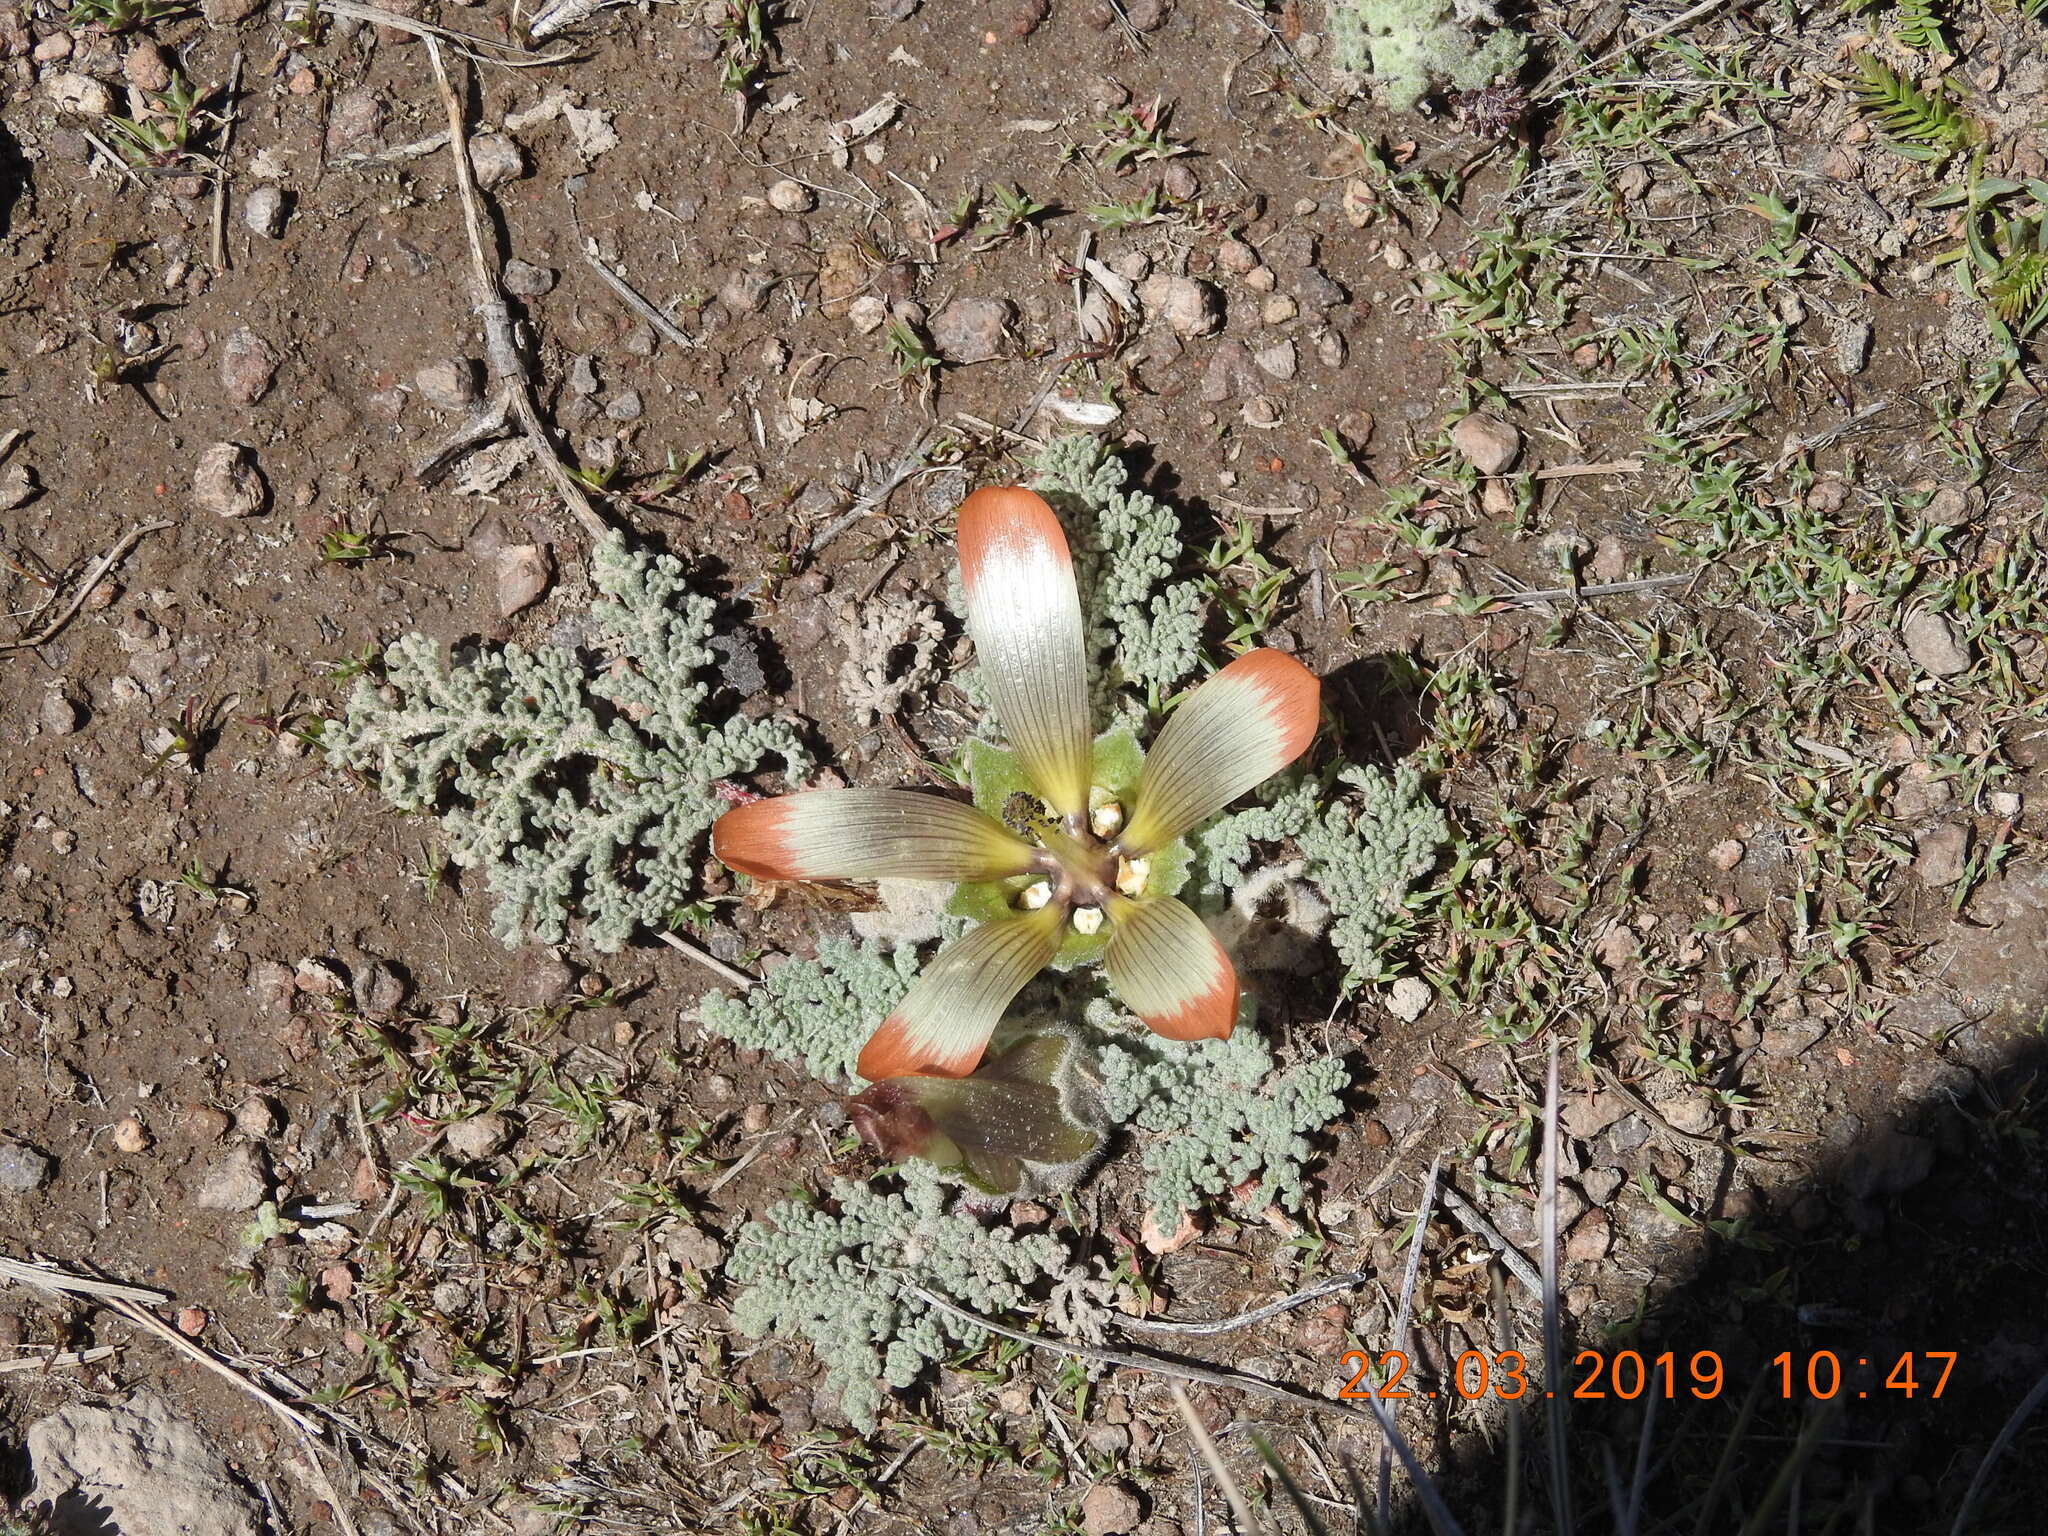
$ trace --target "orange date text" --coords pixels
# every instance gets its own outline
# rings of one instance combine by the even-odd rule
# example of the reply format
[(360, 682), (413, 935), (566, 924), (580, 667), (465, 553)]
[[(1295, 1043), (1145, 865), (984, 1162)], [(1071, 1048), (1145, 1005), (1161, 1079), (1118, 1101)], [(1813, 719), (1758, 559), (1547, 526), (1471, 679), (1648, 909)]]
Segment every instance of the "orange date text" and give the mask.
[[(1573, 1357), (1567, 1382), (1549, 1388), (1533, 1378), (1529, 1362), (1520, 1351), (1464, 1351), (1456, 1356), (1446, 1377), (1424, 1380), (1405, 1352), (1352, 1350), (1344, 1351), (1338, 1363), (1346, 1378), (1339, 1390), (1339, 1398), (1395, 1401), (1419, 1398), (1496, 1399), (1504, 1401), (1563, 1395), (1578, 1400), (1715, 1400), (1728, 1388), (1729, 1374), (1721, 1356), (1711, 1349), (1692, 1352), (1582, 1349)], [(1829, 1400), (1841, 1397), (1942, 1397), (1957, 1360), (1955, 1351), (1920, 1351), (1883, 1359), (1818, 1350), (1801, 1353), (1781, 1352), (1771, 1359), (1763, 1386), (1785, 1399)]]

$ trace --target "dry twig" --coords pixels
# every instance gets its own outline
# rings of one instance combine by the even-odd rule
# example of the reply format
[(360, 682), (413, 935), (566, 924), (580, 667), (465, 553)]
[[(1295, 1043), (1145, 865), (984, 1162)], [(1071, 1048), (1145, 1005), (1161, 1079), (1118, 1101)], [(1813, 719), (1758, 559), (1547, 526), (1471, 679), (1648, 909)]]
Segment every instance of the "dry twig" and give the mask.
[(82, 581), (70, 601), (58, 615), (33, 633), (15, 641), (0, 643), (0, 654), (38, 647), (46, 643), (63, 630), (82, 607), (88, 596), (131, 549), (149, 534), (173, 527), (172, 521), (164, 520), (141, 525), (133, 529), (100, 558)]
[(1380, 1423), (1377, 1416), (1336, 1400), (1321, 1398), (1304, 1390), (1232, 1370), (1208, 1367), (1152, 1355), (1120, 1352), (1053, 1335), (1027, 1333), (983, 1317), (949, 1301), (905, 1278), (900, 1281), (904, 1290), (935, 1309), (960, 1321), (1016, 1342), (1121, 1368), (1132, 1369), (1247, 1393), (1337, 1415), (1357, 1422)]
[(0, 1278), (55, 1292), (110, 1298), (122, 1298), (159, 1305), (170, 1299), (166, 1292), (75, 1275), (51, 1265), (38, 1265), (0, 1256)]
[(233, 141), (238, 115), (238, 105), (244, 57), (238, 49), (233, 58), (225, 99), (222, 137), (215, 159), (216, 167), (211, 222), (211, 262), (216, 271), (227, 271), (229, 266), (226, 239), (227, 157)]
[(1181, 1336), (1213, 1336), (1250, 1326), (1327, 1296), (1356, 1288), (1372, 1277), (1372, 1270), (1361, 1269), (1348, 1274), (1332, 1277), (1288, 1296), (1233, 1317), (1212, 1321), (1178, 1321), (1136, 1318), (1114, 1313), (1113, 1320), (1124, 1330)]
[(485, 253), (480, 193), (472, 167), (462, 105), (443, 60), (438, 40), (430, 33), (421, 33), (448, 117), (451, 154), (472, 257), (474, 308), (484, 327), (486, 361), (492, 380), (518, 419), (564, 504), (593, 540), (605, 538), (611, 530), (563, 464), (539, 412), (528, 373), (519, 353), (509, 307), (502, 295), (494, 266)]

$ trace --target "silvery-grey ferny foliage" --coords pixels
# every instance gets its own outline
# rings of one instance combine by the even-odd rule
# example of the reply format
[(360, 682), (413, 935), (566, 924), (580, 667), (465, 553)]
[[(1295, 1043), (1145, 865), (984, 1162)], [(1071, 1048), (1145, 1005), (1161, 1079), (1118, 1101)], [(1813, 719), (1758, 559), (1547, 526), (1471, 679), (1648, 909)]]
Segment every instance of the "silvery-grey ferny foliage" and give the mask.
[(1412, 767), (1400, 766), (1392, 774), (1356, 765), (1340, 771), (1335, 782), (1356, 795), (1333, 794), (1315, 777), (1299, 777), (1268, 801), (1222, 817), (1191, 837), (1196, 849), (1197, 881), (1210, 890), (1236, 887), (1252, 863), (1256, 847), (1292, 840), (1305, 860), (1307, 878), (1320, 889), (1331, 911), (1329, 938), (1346, 966), (1347, 988), (1387, 978), (1389, 949), (1409, 930), (1415, 882), (1430, 870), (1449, 838), (1449, 824)]
[(1147, 692), (1154, 703), (1196, 671), (1200, 663), (1202, 589), (1197, 581), (1172, 579), (1183, 552), (1178, 513), (1143, 491), (1126, 489), (1128, 474), (1121, 460), (1093, 435), (1071, 434), (1054, 440), (1036, 460), (1036, 487), (1060, 512), (1072, 545), (1091, 653), (1097, 665), (1091, 676), (1091, 699), (1098, 727), (1109, 725), (1115, 690), (1127, 686)]
[(858, 1082), (855, 1067), (862, 1046), (906, 994), (920, 967), (916, 948), (906, 945), (891, 951), (882, 945), (829, 938), (819, 941), (815, 960), (787, 959), (765, 974), (762, 980), (740, 996), (719, 992), (708, 993), (699, 1005), (699, 1019), (705, 1028), (742, 1049), (759, 1049), (821, 1081), (841, 1085)]
[(1222, 1195), (1249, 1179), (1257, 1182), (1245, 1205), (1255, 1214), (1275, 1202), (1299, 1212), (1305, 1196), (1305, 1168), (1314, 1151), (1308, 1139), (1341, 1112), (1340, 1094), (1352, 1078), (1344, 1058), (1328, 1054), (1280, 1072), (1269, 1046), (1255, 1028), (1244, 1022), (1228, 1039), (1184, 1043), (1131, 1033), (1099, 1048), (1103, 1106), (1110, 1119), (1145, 1133), (1142, 1157), (1147, 1208), (1161, 1229), (1171, 1230), (1181, 1211), (1196, 1209), (1205, 1197)]
[(1526, 54), (1525, 37), (1497, 14), (1487, 0), (1331, 0), (1325, 17), (1335, 64), (1341, 69), (1369, 75), (1379, 87), (1385, 104), (1398, 111), (1411, 110), (1432, 87), (1478, 90), (1518, 70)]
[(905, 1280), (985, 1317), (1007, 1313), (1050, 1292), (1051, 1311), (1084, 1307), (1089, 1282), (1073, 1267), (1066, 1246), (1051, 1235), (1020, 1235), (947, 1208), (949, 1193), (923, 1164), (912, 1164), (902, 1195), (884, 1194), (862, 1184), (840, 1179), (832, 1187), (837, 1214), (794, 1201), (781, 1202), (741, 1231), (725, 1268), (726, 1278), (742, 1288), (732, 1303), (733, 1323), (748, 1336), (800, 1337), (809, 1342), (827, 1367), (826, 1384), (857, 1429), (873, 1432), (883, 1387), (907, 1388), (924, 1368), (987, 1334), (935, 1309), (905, 1289)]
[(584, 937), (598, 951), (618, 950), (638, 928), (661, 929), (697, 897), (696, 869), (706, 832), (725, 808), (715, 782), (755, 772), (773, 757), (793, 779), (809, 766), (793, 729), (779, 721), (738, 718), (715, 724), (701, 717), (711, 693), (713, 602), (688, 591), (681, 560), (632, 550), (615, 534), (592, 551), (592, 575), (601, 596), (590, 617), (602, 641), (595, 656), (565, 647), (486, 647), (451, 660), (428, 637), (408, 633), (384, 653), (385, 687), (359, 680), (342, 719), (329, 722), (321, 735), (330, 763), (375, 774), (384, 796), (400, 810), (438, 813), (455, 862), (482, 871), (498, 899), (492, 927), (503, 942), (565, 940), (572, 915), (585, 919)]

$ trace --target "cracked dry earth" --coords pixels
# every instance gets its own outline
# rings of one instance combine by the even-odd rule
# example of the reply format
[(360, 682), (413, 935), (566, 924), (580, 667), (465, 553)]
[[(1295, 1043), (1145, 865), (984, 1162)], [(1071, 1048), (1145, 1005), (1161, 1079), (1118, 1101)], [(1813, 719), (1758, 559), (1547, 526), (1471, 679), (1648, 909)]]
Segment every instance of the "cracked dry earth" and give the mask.
[[(417, 39), (340, 14), (315, 27), (233, 0), (113, 35), (37, 4), (0, 6), (0, 525), (9, 637), (56, 617), (98, 555), (148, 526), (51, 640), (0, 660), (0, 1251), (160, 1291), (164, 1320), (282, 1402), (318, 1399), (319, 1452), (261, 1401), (88, 1297), (0, 1286), (0, 1495), (47, 1501), (62, 1530), (211, 1531), (1194, 1531), (1225, 1516), (1157, 1379), (1120, 1371), (1083, 1394), (1054, 1362), (959, 1361), (868, 1443), (841, 1424), (801, 1346), (732, 1335), (718, 1275), (732, 1232), (786, 1190), (873, 1166), (838, 1146), (830, 1094), (688, 1022), (707, 975), (662, 947), (506, 951), (488, 933), (489, 895), (443, 863), (432, 823), (397, 816), (297, 735), (394, 635), (575, 640), (588, 541), (519, 444), (483, 448), (430, 488), (413, 471), (474, 413), (486, 387), (438, 94)], [(549, 422), (615, 522), (694, 561), (736, 634), (719, 707), (793, 713), (851, 783), (912, 783), (971, 723), (959, 696), (891, 697), (875, 662), (960, 660), (959, 637), (889, 620), (946, 591), (949, 516), (972, 485), (1016, 474), (1020, 450), (1113, 390), (1116, 434), (1142, 484), (1185, 509), (1191, 564), (1243, 524), (1290, 578), (1261, 632), (1327, 677), (1333, 739), (1360, 761), (1397, 760), (1450, 728), (1416, 672), (1474, 659), (1500, 680), (1440, 791), (1466, 825), (1563, 818), (1512, 766), (1520, 749), (1597, 811), (1597, 853), (1641, 884), (1576, 928), (1555, 891), (1546, 943), (1592, 956), (1546, 1024), (1599, 1046), (1565, 1102), (1568, 1310), (1582, 1334), (1723, 1351), (1755, 1376), (1779, 1349), (1962, 1350), (1951, 1407), (1858, 1406), (1815, 1487), (1882, 1491), (1908, 1530), (1936, 1524), (2043, 1356), (2039, 1114), (2030, 1097), (2048, 934), (2036, 815), (2047, 758), (2035, 708), (1986, 737), (1963, 696), (1946, 748), (2002, 764), (2013, 810), (1954, 801), (1913, 741), (1883, 762), (1918, 875), (1900, 877), (1873, 994), (1780, 960), (1777, 918), (1734, 940), (1694, 934), (1702, 903), (1783, 914), (1799, 842), (1741, 766), (1691, 781), (1588, 730), (1634, 687), (1629, 624), (1718, 615), (1736, 673), (1767, 670), (1774, 617), (1702, 583), (1618, 596), (1559, 644), (1540, 607), (1461, 611), (1458, 595), (1556, 584), (1556, 542), (1588, 550), (1593, 579), (1686, 576), (1648, 508), (1673, 492), (1666, 466), (1586, 473), (1642, 454), (1647, 427), (1610, 337), (1652, 319), (1702, 325), (1727, 299), (1666, 263), (1595, 263), (1576, 272), (1569, 331), (1472, 364), (1495, 386), (1583, 377), (1601, 387), (1495, 400), (1511, 431), (1438, 439), (1470, 381), (1419, 288), (1505, 215), (1584, 199), (1559, 152), (1511, 191), (1512, 146), (1330, 97), (1311, 7), (1156, 1), (959, 4), (823, 0), (774, 7), (768, 69), (740, 96), (721, 88), (723, 6), (604, 10), (538, 68), (510, 69), (520, 17), (494, 1), (403, 9), (496, 44), (459, 76), (494, 245)], [(1505, 1238), (1534, 1252), (1524, 1141), (1540, 1058), (1488, 1036), (1476, 1011), (1338, 995), (1320, 974), (1316, 1042), (1360, 1063), (1347, 1113), (1318, 1147), (1314, 1227), (1219, 1219), (1184, 1252), (1144, 1254), (1117, 1173), (1074, 1209), (1031, 1211), (1109, 1269), (1136, 1263), (1176, 1317), (1223, 1316), (1361, 1264), (1374, 1286), (1250, 1331), (1205, 1357), (1328, 1393), (1343, 1349), (1386, 1341), (1422, 1174), (1436, 1153), (1484, 1156)], [(1856, 418), (1819, 371), (1863, 327), (1857, 391), (1909, 399), (1959, 322), (1877, 166), (1815, 87), (1770, 110), (1770, 152), (1707, 150), (1621, 194), (1713, 252), (1755, 246), (1754, 176), (1813, 187), (1830, 237), (1887, 274), (1887, 296), (1836, 290), (1793, 325), (1806, 375), (1768, 388), (1747, 437), (1772, 444)], [(477, 1026), (504, 1056), (613, 1095), (591, 1124), (567, 1097), (529, 1113), (528, 1138), (561, 1156), (516, 1211), (559, 1234), (545, 1269), (502, 1264), (391, 1173), (438, 1148), (473, 1170), (504, 1166), (508, 1126), (379, 1114), (398, 1082), (431, 1079)], [(99, 119), (176, 69), (210, 87), (239, 74), (219, 261), (211, 183), (176, 166), (113, 167)], [(1359, 1427), (1202, 1388), (1194, 1403), (1240, 1478), (1263, 1487), (1247, 1426), (1324, 1471), (1378, 1447)], [(1446, 1361), (1493, 1327), (1480, 1247), (1439, 1214), (1424, 1271), (1429, 1353)], [(1356, 218), (1357, 155), (1314, 121), (1325, 110), (1465, 187), (1452, 206)], [(726, 959), (809, 949), (837, 910), (727, 907), (706, 942)], [(1904, 406), (1849, 440), (1868, 474), (1930, 489), (1952, 471)], [(1486, 1490), (1498, 1415), (1445, 1406), (1410, 1425), (1457, 1486)], [(1453, 554), (1408, 558), (1363, 513), (1419, 474), (1464, 541)], [(1160, 101), (1188, 154), (1115, 174), (1094, 150), (1109, 114)], [(2033, 416), (1993, 422), (2007, 453), (1960, 515), (1976, 529), (2021, 522)], [(948, 229), (962, 192), (1004, 184), (1050, 205), (1008, 239)], [(1725, 1102), (1637, 1046), (1624, 1020), (1667, 1006)], [(1412, 602), (1345, 603), (1335, 575), (1392, 555)], [(941, 363), (933, 389), (900, 378), (889, 326), (909, 318)], [(2000, 823), (2016, 855), (1955, 911), (1947, 893)], [(693, 1218), (643, 1223), (621, 1193), (673, 1174)], [(1799, 47), (1736, 15), (1707, 23), (1705, 47)], [(1545, 35), (1606, 42), (1621, 14), (1544, 11)], [(1878, 637), (1940, 676), (1953, 633)], [(1508, 471), (1552, 470), (1528, 519), (1502, 493)], [(1127, 227), (1084, 212), (1151, 194), (1165, 213)], [(660, 329), (618, 299), (599, 263), (657, 307)], [(303, 1224), (287, 1238), (259, 1230), (270, 1202)], [(1088, 258), (1111, 276), (1075, 305)], [(2006, 128), (2028, 147), (2025, 86)], [(699, 1125), (706, 1170), (675, 1149)], [(1746, 1003), (1764, 956), (1769, 1008)]]

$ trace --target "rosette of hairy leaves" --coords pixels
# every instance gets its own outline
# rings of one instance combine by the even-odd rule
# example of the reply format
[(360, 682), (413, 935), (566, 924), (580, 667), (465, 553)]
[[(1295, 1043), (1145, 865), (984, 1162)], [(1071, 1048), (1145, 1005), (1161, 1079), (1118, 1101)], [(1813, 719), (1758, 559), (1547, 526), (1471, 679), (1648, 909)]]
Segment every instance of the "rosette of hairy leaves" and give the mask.
[(329, 722), (321, 737), (331, 763), (374, 774), (385, 797), (400, 810), (438, 813), (455, 862), (482, 871), (498, 899), (491, 925), (503, 942), (565, 940), (572, 915), (584, 918), (586, 940), (600, 952), (619, 949), (638, 928), (663, 929), (696, 899), (699, 850), (711, 825), (726, 807), (715, 787), (720, 780), (757, 771), (772, 757), (793, 777), (809, 766), (795, 734), (785, 723), (737, 718), (717, 723), (700, 718), (711, 695), (713, 603), (688, 591), (679, 559), (633, 552), (615, 535), (593, 551), (592, 573), (602, 598), (590, 615), (602, 643), (596, 661), (566, 647), (487, 647), (446, 658), (437, 644), (419, 633), (402, 636), (384, 654), (386, 688), (359, 681), (342, 719)]
[(698, 1007), (703, 1028), (743, 1049), (759, 1049), (821, 1081), (838, 1085), (856, 1080), (855, 1064), (863, 1044), (908, 992), (917, 975), (918, 952), (907, 944), (892, 951), (880, 944), (821, 939), (814, 959), (789, 958), (765, 973), (761, 981), (741, 995), (708, 993)]

